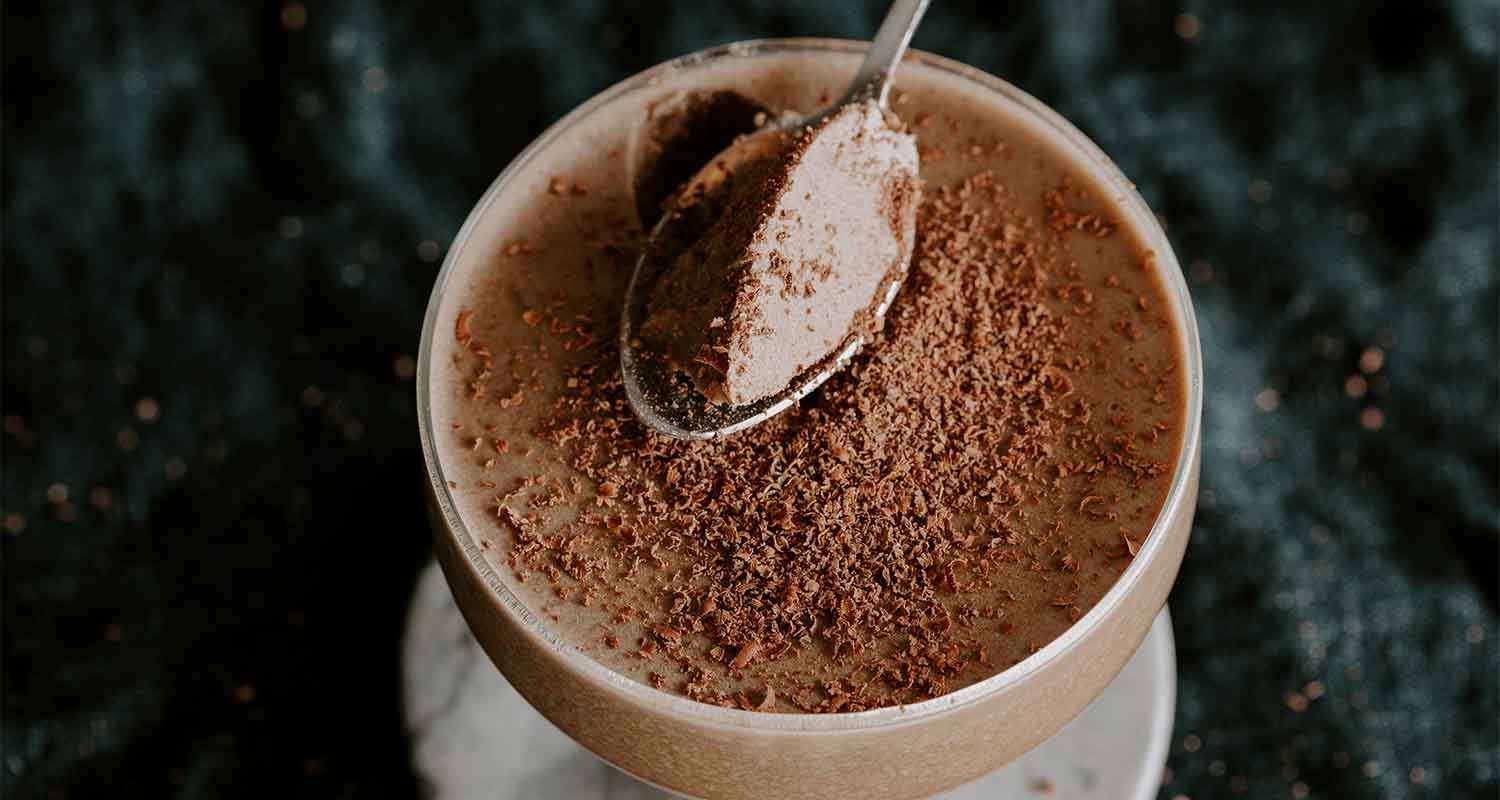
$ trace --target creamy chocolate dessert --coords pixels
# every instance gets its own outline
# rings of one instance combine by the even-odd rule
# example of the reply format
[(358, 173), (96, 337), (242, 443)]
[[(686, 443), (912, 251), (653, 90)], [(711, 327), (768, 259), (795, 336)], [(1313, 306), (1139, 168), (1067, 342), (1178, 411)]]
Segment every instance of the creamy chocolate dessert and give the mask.
[[(650, 132), (674, 128), (655, 114), (708, 114), (683, 98), (691, 91), (739, 114), (748, 104), (722, 100), (729, 91), (767, 109), (805, 112), (825, 105), (848, 78), (848, 63), (786, 53), (699, 66), (691, 87), (663, 83), (602, 105), (518, 169), (502, 202), (483, 209), (437, 310), (429, 399), (439, 459), (458, 515), (513, 593), (561, 639), (622, 676), (706, 703), (775, 712), (851, 712), (936, 698), (999, 673), (1058, 637), (1102, 598), (1144, 545), (1170, 487), (1187, 423), (1183, 338), (1142, 225), (1090, 165), (1015, 106), (937, 70), (903, 69), (890, 108), (915, 137), (921, 194), (902, 176), (913, 160), (901, 133), (868, 111), (852, 114), (846, 124), (889, 141), (829, 204), (808, 204), (799, 176), (826, 187), (827, 168), (798, 171), (779, 144), (747, 158), (786, 183), (759, 214), (707, 215), (691, 261), (675, 263), (656, 316), (686, 362), (709, 350), (722, 395), (730, 400), (775, 390), (849, 333), (905, 246), (914, 248), (908, 275), (880, 330), (848, 367), (791, 410), (726, 440), (680, 443), (647, 430), (631, 413), (620, 386), (614, 333), (621, 294), (645, 239), (637, 189), (663, 151)], [(731, 208), (738, 168), (716, 185)], [(856, 250), (822, 254), (818, 244), (847, 238)], [(691, 185), (667, 205), (687, 210)]]
[[(709, 401), (742, 405), (782, 392), (798, 376), (837, 352), (850, 337), (874, 332), (877, 313), (911, 258), (918, 196), (916, 143), (873, 100), (845, 107), (799, 132), (773, 128), (747, 135), (712, 160), (667, 201), (667, 225), (654, 243), (652, 257), (671, 261), (653, 288), (641, 336), (672, 365), (688, 374)], [(697, 118), (708, 108), (733, 105), (710, 97), (677, 112)]]

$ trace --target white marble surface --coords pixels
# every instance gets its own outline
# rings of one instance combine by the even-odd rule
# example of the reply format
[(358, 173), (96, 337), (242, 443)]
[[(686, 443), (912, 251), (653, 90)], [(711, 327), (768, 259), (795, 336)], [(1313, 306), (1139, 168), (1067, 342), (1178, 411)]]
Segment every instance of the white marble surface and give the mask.
[[(431, 799), (440, 800), (475, 798), (543, 800), (629, 800), (670, 796), (635, 780), (600, 761), (545, 720), (508, 683), (478, 646), (453, 602), (440, 570), (433, 562), (422, 572), (413, 600), (403, 652), (404, 706), (413, 744), (413, 763)], [(1130, 800), (1155, 797), (1170, 738), (1175, 699), (1175, 664), (1170, 623), (1164, 610), (1143, 646), (1105, 693), (1059, 734), (1004, 769), (942, 796), (954, 800), (1048, 797), (1063, 799)]]

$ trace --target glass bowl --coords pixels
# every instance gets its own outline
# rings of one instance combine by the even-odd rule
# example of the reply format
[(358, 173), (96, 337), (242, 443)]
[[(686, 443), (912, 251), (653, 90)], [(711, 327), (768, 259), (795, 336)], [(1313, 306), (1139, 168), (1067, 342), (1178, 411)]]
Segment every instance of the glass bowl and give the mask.
[(737, 42), (674, 59), (620, 82), (571, 111), (519, 154), (484, 193), (453, 242), (433, 288), (421, 336), (417, 381), (418, 419), (427, 475), (426, 487), (437, 556), (456, 600), (477, 640), (518, 691), (550, 721), (605, 761), (642, 780), (680, 794), (721, 798), (861, 796), (919, 798), (959, 785), (1001, 767), (1061, 729), (1105, 688), (1141, 644), (1172, 586), (1188, 539), (1197, 494), (1202, 396), (1201, 354), (1190, 297), (1180, 267), (1160, 226), (1132, 185), (1094, 144), (1055, 112), (1015, 87), (978, 70), (938, 56), (913, 51), (901, 71), (935, 70), (972, 84), (1018, 110), (1089, 166), (1154, 252), (1175, 317), (1187, 375), (1185, 435), (1165, 502), (1137, 556), (1102, 599), (1059, 637), (1011, 668), (950, 694), (910, 705), (839, 714), (764, 713), (722, 708), (660, 691), (608, 669), (553, 632), (506, 584), (459, 513), (435, 445), (431, 389), (433, 341), (445, 316), (445, 290), (455, 274), (483, 257), (474, 241), (486, 218), (504, 204), (514, 179), (538, 153), (567, 139), (576, 126), (610, 104), (629, 100), (722, 60), (786, 54), (847, 61), (851, 75), (865, 44), (817, 38)]

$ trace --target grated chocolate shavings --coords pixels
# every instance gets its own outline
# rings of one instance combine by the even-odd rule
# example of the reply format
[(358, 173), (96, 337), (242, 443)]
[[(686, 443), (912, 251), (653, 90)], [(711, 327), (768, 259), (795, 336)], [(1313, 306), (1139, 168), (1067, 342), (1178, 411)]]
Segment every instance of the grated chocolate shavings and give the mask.
[[(1018, 199), (997, 175), (982, 171), (951, 185), (923, 190), (912, 272), (873, 341), (818, 391), (767, 423), (723, 440), (684, 444), (650, 432), (635, 418), (622, 394), (612, 312), (601, 307), (557, 305), (523, 311), (522, 321), (569, 354), (524, 413), (544, 457), (565, 462), (570, 474), (526, 479), (493, 506), (507, 564), (520, 583), (539, 573), (571, 612), (599, 615), (607, 664), (648, 664), (647, 683), (724, 707), (833, 713), (919, 702), (991, 676), (1039, 649), (1096, 603), (1145, 539), (1118, 526), (1122, 520), (1148, 528), (1165, 494), (1183, 406), (1175, 352), (1161, 356), (1160, 288), (1081, 268), (1071, 247), (1119, 238), (1114, 221), (1079, 210), (1087, 197), (1069, 187)], [(600, 247), (607, 264), (631, 263), (628, 246), (613, 240)], [(1140, 260), (1128, 242), (1120, 241), (1117, 267)], [(466, 350), (475, 345), (463, 314), (455, 335)], [(519, 389), (494, 403), (520, 407), (525, 394)], [(504, 439), (490, 438), (497, 454), (510, 449)]]

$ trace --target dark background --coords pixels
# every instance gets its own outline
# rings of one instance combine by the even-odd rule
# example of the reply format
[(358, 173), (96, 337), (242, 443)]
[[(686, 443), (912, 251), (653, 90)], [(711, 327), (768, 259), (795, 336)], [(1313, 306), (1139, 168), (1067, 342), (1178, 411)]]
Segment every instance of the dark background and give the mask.
[[(3, 24), (3, 783), (6, 796), (407, 796), (416, 792), (399, 711), (399, 639), (412, 582), (428, 554), (411, 373), (422, 313), (440, 256), (473, 202), (511, 156), (565, 111), (618, 79), (672, 56), (729, 40), (774, 35), (868, 36), (882, 11), (873, 2), (481, 2), (461, 3), (55, 3), (24, 11), (8, 3)], [(916, 44), (1007, 78), (1061, 111), (1110, 152), (1163, 217), (1192, 284), (1204, 343), (1208, 393), (1199, 520), (1172, 602), (1182, 685), (1165, 797), (1495, 797), (1500, 784), (1497, 594), (1500, 428), (1497, 412), (1497, 13), (1493, 2), (1389, 3), (1007, 3), (935, 1)]]

